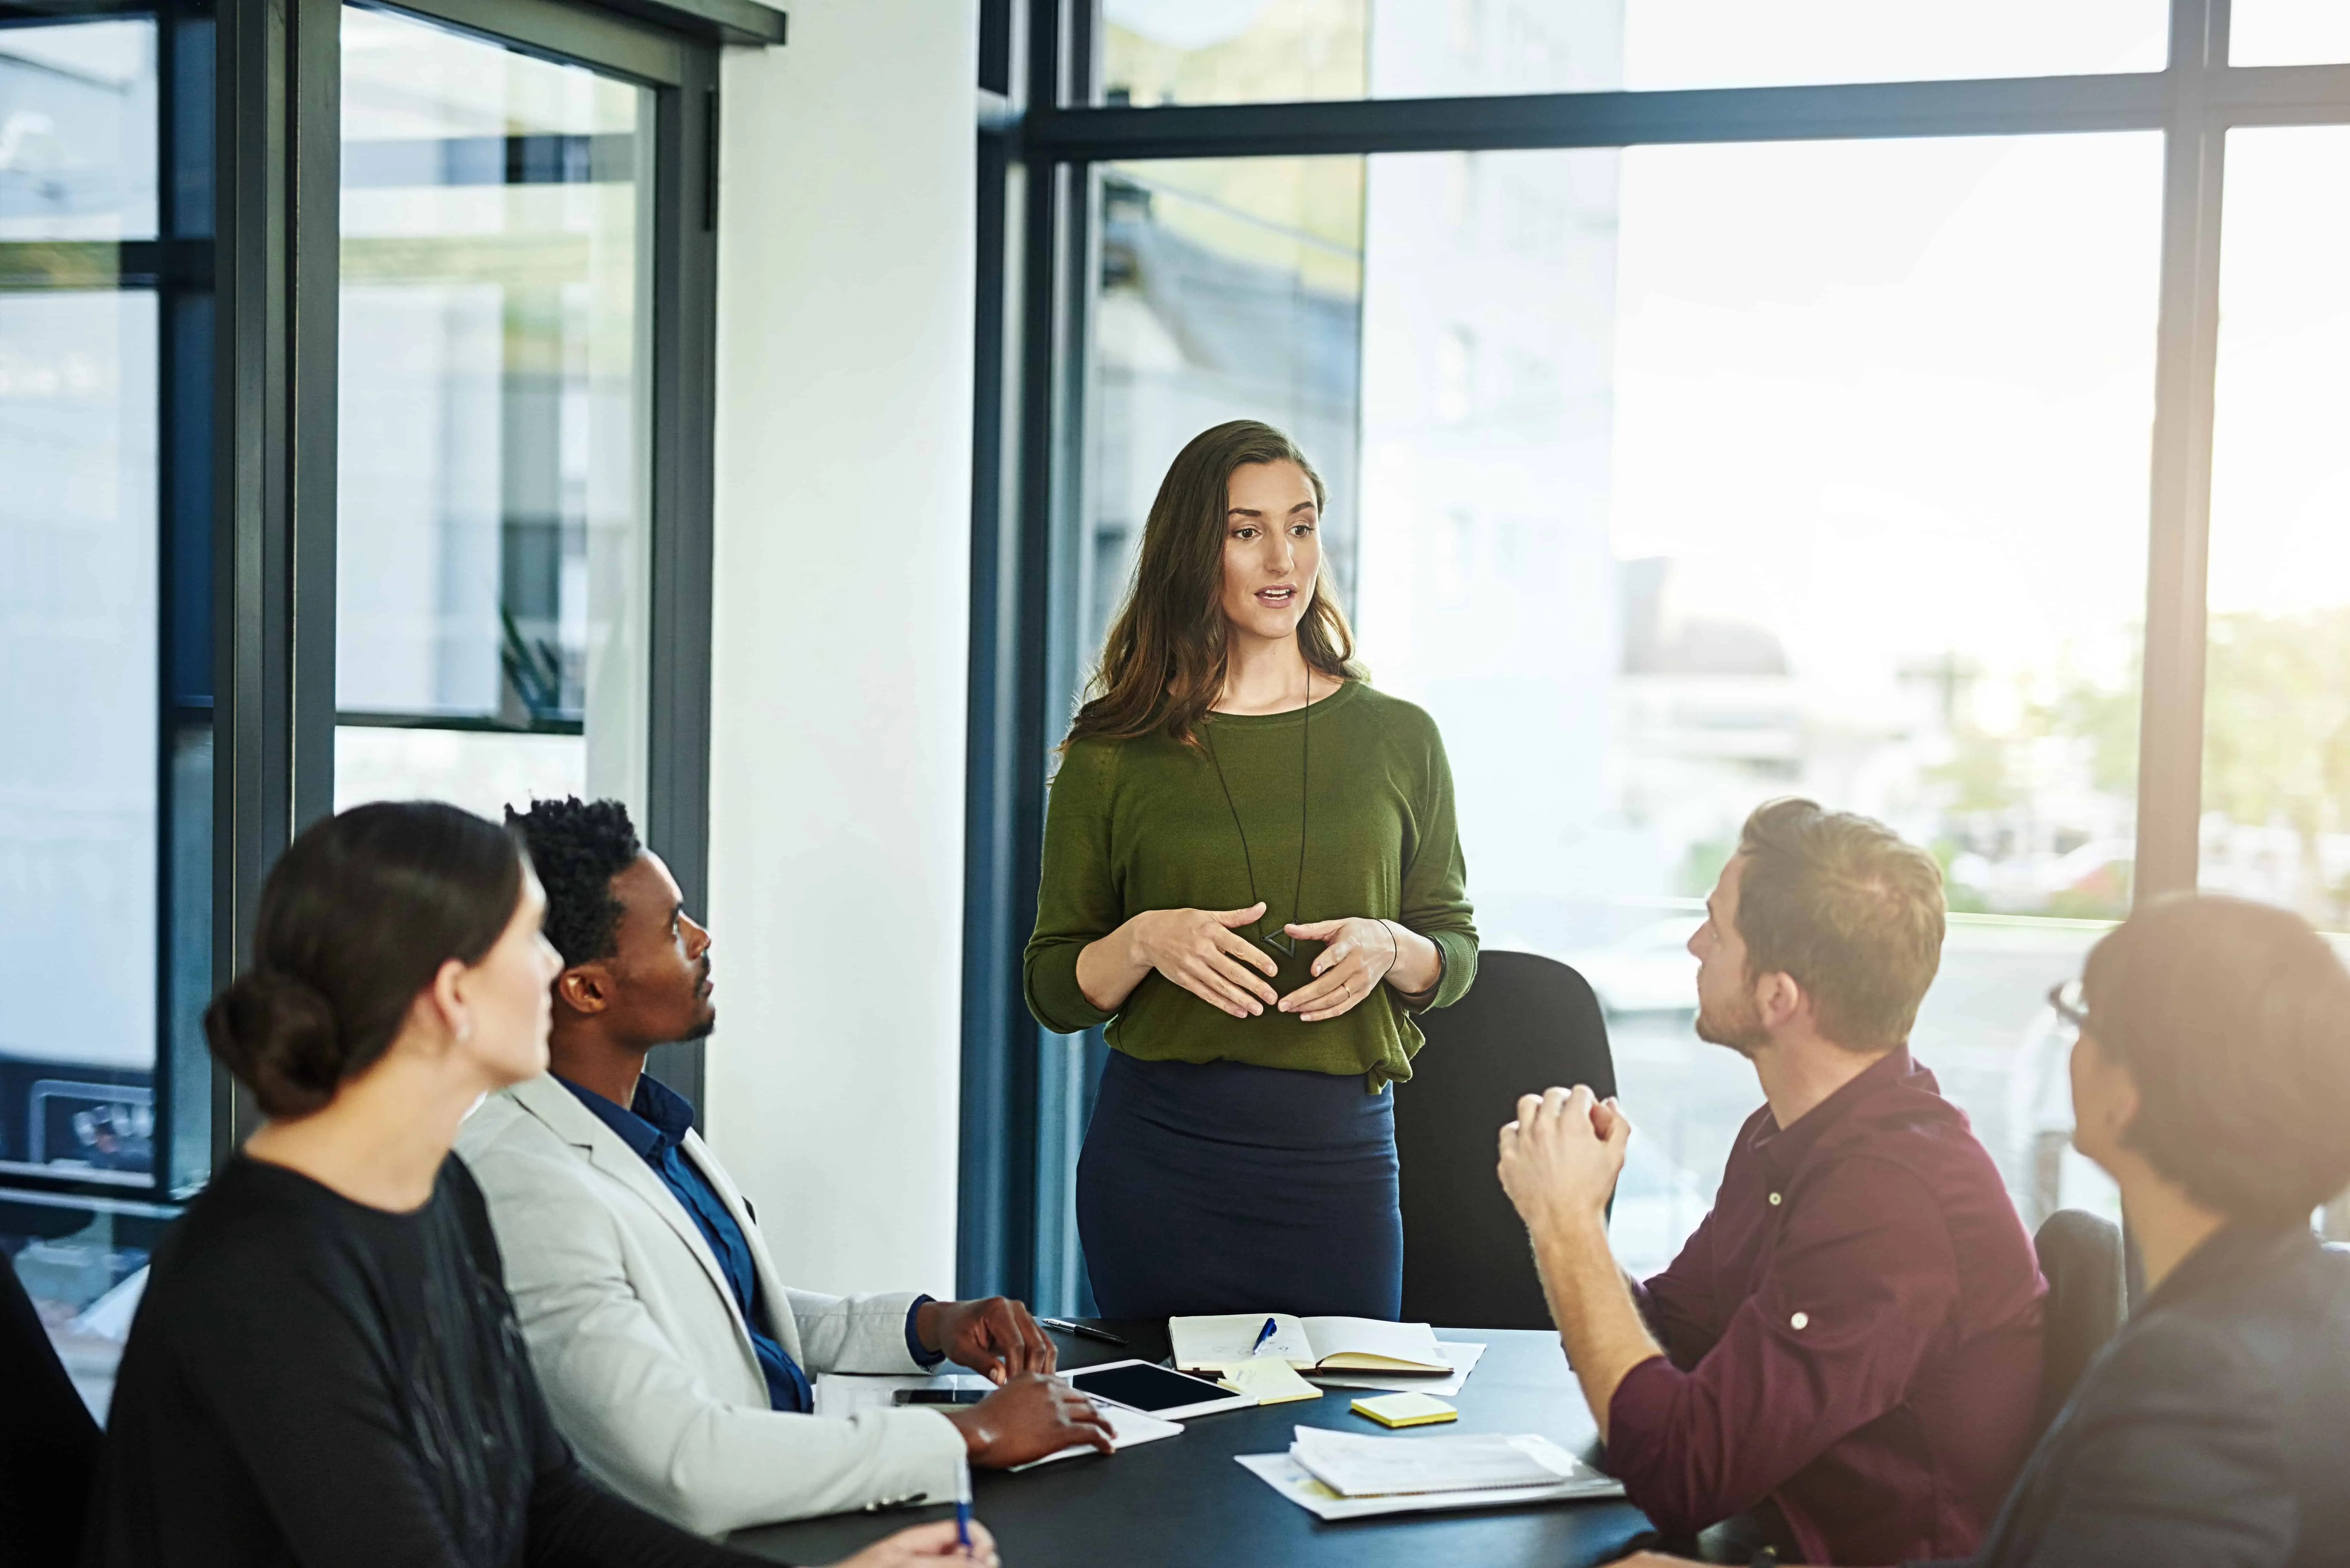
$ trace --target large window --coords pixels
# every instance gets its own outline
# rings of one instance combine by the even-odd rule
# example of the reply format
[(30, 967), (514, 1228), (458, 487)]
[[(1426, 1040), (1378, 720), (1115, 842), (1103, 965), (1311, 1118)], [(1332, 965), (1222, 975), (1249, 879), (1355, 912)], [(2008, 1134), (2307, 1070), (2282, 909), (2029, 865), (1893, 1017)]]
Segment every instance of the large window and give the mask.
[[(978, 651), (1040, 689), (1033, 716), (975, 705), (975, 741), (1038, 783), (1128, 578), (1145, 509), (1167, 462), (1197, 430), (1245, 415), (1289, 428), (1334, 487), (1326, 536), (1373, 680), (1430, 709), (1445, 731), (1483, 940), (1575, 963), (1607, 1004), (1621, 1086), (1641, 1128), (1614, 1218), (1617, 1250), (1634, 1268), (1663, 1263), (1703, 1211), (1755, 1088), (1735, 1060), (1696, 1041), (1687, 935), (1749, 809), (1793, 792), (1882, 817), (1943, 862), (1953, 911), (1940, 973), (1912, 1042), (1991, 1151), (2028, 1221), (2063, 1205), (2111, 1208), (2111, 1189), (2069, 1149), (2070, 1098), (2046, 992), (2138, 896), (2203, 882), (2293, 904), (2331, 929), (2350, 928), (2350, 565), (2339, 388), (2345, 234), (2327, 193), (2350, 175), (2350, 84), (2305, 73), (2229, 68), (2209, 0), (2042, 5), (1731, 5), (1715, 0), (1284, 0), (1207, 6), (1099, 0), (1091, 61), (1024, 117), (1030, 180), (1002, 189), (1014, 315), (983, 367), (983, 437), (1000, 429), (1014, 471), (979, 504), (1021, 587), (983, 579)], [(1026, 1125), (1016, 1075), (964, 1124), (977, 1147), (1035, 1137), (989, 1173), (1031, 1193), (1034, 1236), (966, 1223), (965, 1282), (1083, 1303), (1067, 1224), (1068, 1173), (1100, 1047), (1045, 1038), (1011, 1007), (974, 1021), (969, 1050), (1039, 1062)], [(2265, 67), (2348, 59), (2334, 6), (2240, 0), (2231, 61)], [(1016, 846), (1040, 801), (975, 768), (973, 802)], [(1018, 891), (971, 929), (975, 964), (1025, 933)]]
[(2350, 931), (2350, 386), (2343, 377), (2350, 357), (2350, 208), (2312, 193), (2341, 191), (2350, 180), (2350, 127), (2231, 131), (2225, 209), (2211, 530), (2201, 865), (2202, 885), (2293, 907), (2324, 928)]
[(1800, 792), (1887, 818), (1945, 860), (1958, 919), (1917, 1042), (2035, 1213), (2063, 1196), (2036, 1157), (2042, 998), (2129, 898), (2160, 200), (2160, 138), (2144, 135), (1247, 160), (1107, 169), (1090, 447), (1097, 493), (1084, 646), (1097, 646), (1159, 472), (1199, 428), (1243, 414), (1287, 427), (1337, 487), (1325, 526), (1375, 680), (1430, 709), (1445, 731), (1484, 942), (1565, 958), (1593, 981), (1611, 1015), (1621, 1086), (1645, 1117), (1616, 1227), (1627, 1265), (1659, 1266), (1702, 1211), (1753, 1089), (1690, 1033), (1694, 964), (1681, 950), (1747, 811), (1770, 795)]

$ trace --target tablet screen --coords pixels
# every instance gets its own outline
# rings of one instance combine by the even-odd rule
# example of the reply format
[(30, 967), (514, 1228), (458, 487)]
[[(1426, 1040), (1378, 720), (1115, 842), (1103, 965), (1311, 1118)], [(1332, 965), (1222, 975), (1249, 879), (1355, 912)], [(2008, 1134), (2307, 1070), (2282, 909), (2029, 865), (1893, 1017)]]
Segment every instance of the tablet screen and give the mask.
[(1080, 1369), (1066, 1375), (1070, 1383), (1084, 1392), (1148, 1412), (1155, 1412), (1232, 1397), (1231, 1391), (1213, 1383), (1159, 1366), (1144, 1365), (1130, 1365), (1094, 1369)]

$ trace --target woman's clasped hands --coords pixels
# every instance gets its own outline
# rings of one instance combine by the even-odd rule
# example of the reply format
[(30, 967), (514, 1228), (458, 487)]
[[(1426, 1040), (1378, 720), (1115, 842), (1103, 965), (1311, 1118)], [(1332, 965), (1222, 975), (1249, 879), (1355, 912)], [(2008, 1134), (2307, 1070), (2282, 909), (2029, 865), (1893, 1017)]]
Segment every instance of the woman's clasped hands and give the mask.
[(1326, 944), (1314, 961), (1308, 983), (1283, 998), (1269, 981), (1277, 972), (1276, 961), (1238, 933), (1263, 919), (1266, 907), (1261, 901), (1244, 909), (1220, 911), (1188, 909), (1155, 910), (1135, 917), (1128, 924), (1134, 961), (1139, 968), (1152, 970), (1236, 1018), (1258, 1016), (1269, 1006), (1314, 1023), (1343, 1015), (1370, 995), (1397, 961), (1398, 946), (1388, 923), (1363, 917), (1285, 926), (1287, 937)]

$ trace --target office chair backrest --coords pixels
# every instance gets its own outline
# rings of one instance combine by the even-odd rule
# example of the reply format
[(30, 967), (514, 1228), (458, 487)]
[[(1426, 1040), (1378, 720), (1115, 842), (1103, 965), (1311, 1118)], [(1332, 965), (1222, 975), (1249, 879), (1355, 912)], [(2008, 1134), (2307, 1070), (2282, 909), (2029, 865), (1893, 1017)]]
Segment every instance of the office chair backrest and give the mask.
[(2063, 1408), (2089, 1363), (2119, 1329), (2126, 1315), (2124, 1244), (2121, 1231), (2112, 1222), (2081, 1210), (2059, 1210), (2043, 1221), (2033, 1238), (2041, 1271), (2050, 1285), (2043, 1311), (2043, 1373), (2033, 1436), (2035, 1444)]
[(1414, 1076), (1394, 1089), (1404, 1241), (1402, 1307), (1404, 1319), (1461, 1327), (1548, 1328), (1551, 1323), (1523, 1226), (1495, 1176), (1497, 1130), (1514, 1116), (1517, 1097), (1552, 1086), (1587, 1084), (1603, 1097), (1617, 1092), (1604, 1016), (1588, 982), (1565, 963), (1522, 951), (1488, 951), (1481, 954), (1476, 981), (1462, 1001), (1419, 1018), (1428, 1042), (1414, 1062)]
[(78, 1554), (86, 1505), (101, 1441), (99, 1428), (63, 1366), (10, 1258), (0, 1252), (0, 1562), (29, 1563), (71, 1563)]

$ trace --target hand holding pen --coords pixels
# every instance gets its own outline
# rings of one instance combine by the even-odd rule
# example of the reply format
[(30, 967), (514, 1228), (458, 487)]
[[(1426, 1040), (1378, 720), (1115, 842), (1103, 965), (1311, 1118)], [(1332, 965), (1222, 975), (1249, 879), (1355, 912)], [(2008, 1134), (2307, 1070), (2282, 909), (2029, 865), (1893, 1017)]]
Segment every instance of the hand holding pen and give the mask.
[(936, 1568), (941, 1563), (975, 1564), (977, 1568), (1001, 1568), (993, 1536), (975, 1520), (969, 1524), (969, 1546), (962, 1543), (957, 1521), (943, 1520), (901, 1531), (835, 1564), (832, 1568)]

